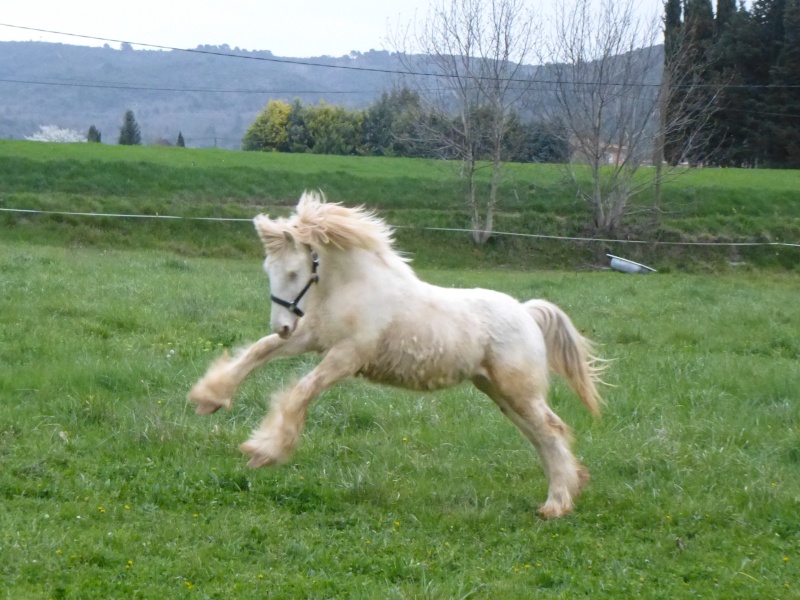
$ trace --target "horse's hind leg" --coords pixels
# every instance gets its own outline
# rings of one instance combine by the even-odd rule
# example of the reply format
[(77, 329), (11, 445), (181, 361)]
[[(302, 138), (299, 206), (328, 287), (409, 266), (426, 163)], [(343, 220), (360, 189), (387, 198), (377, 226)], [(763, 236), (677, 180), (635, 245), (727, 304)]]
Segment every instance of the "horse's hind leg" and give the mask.
[(547, 404), (545, 397), (547, 387), (546, 375), (538, 377), (502, 369), (495, 369), (491, 378), (479, 377), (474, 380), (475, 385), (490, 397), (535, 447), (543, 465), (549, 484), (548, 498), (538, 511), (543, 518), (556, 518), (570, 513), (573, 509), (575, 500), (588, 479), (588, 472), (577, 461), (570, 450), (570, 430)]

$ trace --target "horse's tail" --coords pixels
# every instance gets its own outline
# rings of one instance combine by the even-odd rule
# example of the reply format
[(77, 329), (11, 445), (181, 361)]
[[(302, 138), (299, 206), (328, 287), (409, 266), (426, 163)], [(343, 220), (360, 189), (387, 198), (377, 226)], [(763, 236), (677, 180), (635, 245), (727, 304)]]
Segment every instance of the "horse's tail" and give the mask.
[(538, 324), (543, 333), (546, 345), (548, 366), (550, 370), (560, 375), (580, 398), (583, 403), (593, 415), (598, 416), (600, 412), (600, 406), (603, 402), (596, 385), (602, 383), (600, 376), (605, 367), (602, 360), (594, 354), (594, 343), (579, 333), (567, 315), (556, 305), (540, 299), (535, 299), (522, 304)]

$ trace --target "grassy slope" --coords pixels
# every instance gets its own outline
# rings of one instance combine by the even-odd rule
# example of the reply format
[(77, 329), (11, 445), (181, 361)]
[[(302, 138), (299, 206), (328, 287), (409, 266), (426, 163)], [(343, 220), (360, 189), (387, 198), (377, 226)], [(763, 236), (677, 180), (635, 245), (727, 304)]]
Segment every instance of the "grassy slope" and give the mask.
[(263, 416), (265, 397), (313, 366), (307, 357), (273, 363), (244, 385), (232, 411), (204, 418), (192, 414), (184, 393), (220, 349), (260, 337), (268, 319), (267, 288), (258, 260), (182, 258), (168, 252), (66, 248), (0, 240), (0, 567), (0, 598), (151, 598), (156, 597), (275, 598), (539, 598), (743, 598), (790, 597), (800, 580), (799, 527), (800, 385), (796, 275), (754, 273), (710, 278), (683, 274), (631, 277), (609, 272), (575, 274), (425, 270), (424, 277), (442, 285), (495, 287), (520, 298), (543, 296), (560, 303), (615, 362), (610, 370), (605, 417), (595, 424), (561, 384), (551, 394), (554, 409), (576, 430), (576, 450), (594, 476), (573, 518), (543, 523), (533, 511), (547, 493), (540, 467), (523, 440), (486, 399), (467, 387), (432, 395), (402, 392), (354, 381), (337, 386), (315, 402), (297, 459), (284, 468), (249, 471), (236, 447)]
[[(415, 254), (420, 264), (471, 267), (579, 267), (600, 262), (606, 244), (558, 242), (497, 236), (480, 251), (473, 248), (466, 234), (420, 231), (419, 227), (467, 228), (468, 220), (461, 203), (460, 183), (451, 164), (439, 161), (252, 153), (171, 148), (49, 144), (0, 141), (0, 206), (38, 209), (194, 216), (250, 217), (258, 211), (286, 212), (303, 189), (323, 188), (331, 200), (374, 205), (394, 225), (412, 228), (397, 231), (401, 247)], [(663, 240), (800, 241), (800, 202), (796, 201), (800, 171), (702, 170), (675, 179), (666, 185), (664, 206), (668, 209), (657, 228), (642, 214), (632, 220), (627, 237)], [(24, 217), (0, 215), (6, 238), (87, 245), (169, 248), (190, 255), (241, 255), (259, 251), (248, 225), (133, 221), (59, 217)], [(589, 214), (562, 180), (559, 170), (551, 165), (509, 165), (495, 230), (562, 236), (586, 236)], [(799, 262), (796, 249), (721, 250), (613, 244), (615, 253), (652, 262), (656, 267), (685, 266), (708, 259), (734, 259), (793, 268)]]

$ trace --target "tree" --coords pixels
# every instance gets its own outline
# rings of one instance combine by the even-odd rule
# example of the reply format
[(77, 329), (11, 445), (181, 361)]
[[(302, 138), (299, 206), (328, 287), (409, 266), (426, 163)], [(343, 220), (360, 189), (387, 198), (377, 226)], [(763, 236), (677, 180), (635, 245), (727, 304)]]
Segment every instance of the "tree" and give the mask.
[(101, 134), (99, 130), (93, 125), (91, 125), (88, 132), (87, 137), (87, 141), (93, 143), (101, 143)]
[(717, 0), (715, 20), (715, 24), (717, 36), (722, 34), (736, 13), (737, 9), (736, 4), (736, 0)]
[[(709, 99), (718, 94), (718, 90), (709, 86), (722, 83), (718, 75), (719, 70), (715, 58), (715, 42), (716, 28), (711, 0), (686, 0), (684, 6), (684, 21), (681, 42), (682, 63), (681, 68), (690, 70), (697, 85), (676, 87), (672, 91), (673, 96), (680, 97), (684, 108), (690, 111), (697, 103), (708, 104)], [(702, 164), (711, 160), (715, 149), (709, 145), (705, 146), (697, 145), (689, 156), (679, 158), (686, 158), (693, 164)], [(678, 149), (682, 151), (687, 138), (691, 136), (692, 122), (688, 121), (686, 131), (676, 130), (678, 137)], [(686, 102), (687, 97), (690, 101)]]
[[(681, 47), (681, 40), (683, 39), (682, 6), (682, 0), (666, 0), (664, 7), (665, 11), (663, 20), (664, 28), (664, 64), (662, 76), (662, 86), (666, 88), (670, 83), (666, 76), (671, 65), (676, 64)], [(676, 102), (676, 97), (671, 95), (668, 92), (662, 96), (662, 104), (659, 114), (662, 121), (659, 128), (659, 139), (656, 145), (654, 156), (654, 162), (659, 166), (665, 159), (672, 164), (676, 162), (674, 157), (680, 153), (678, 149), (679, 143), (677, 139), (664, 139), (665, 120), (668, 114), (674, 114), (678, 108), (672, 104)]]
[(185, 142), (181, 132), (179, 130), (179, 134), (178, 136), (176, 145), (181, 148), (185, 147)]
[(292, 102), (287, 125), (288, 133), (288, 152), (302, 153), (309, 152), (314, 145), (314, 141), (309, 133), (307, 123), (310, 111), (303, 105), (299, 99), (296, 99)]
[[(680, 44), (674, 34), (667, 37), (672, 63), (658, 76), (661, 56), (655, 43), (658, 38), (658, 22), (656, 18), (640, 20), (636, 17), (635, 0), (603, 0), (598, 9), (580, 0), (561, 6), (557, 13), (555, 33), (541, 62), (551, 65), (539, 73), (554, 82), (542, 103), (554, 117), (562, 118), (572, 149), (572, 162), (563, 166), (580, 196), (592, 209), (594, 231), (606, 235), (615, 234), (632, 209), (631, 199), (675, 171), (663, 172), (657, 159), (657, 168), (643, 173), (640, 168), (657, 154), (661, 140), (675, 138), (674, 131), (682, 131), (684, 136), (676, 143), (675, 156), (678, 162), (697, 147), (704, 127), (712, 110), (709, 97), (695, 93), (700, 87), (700, 80), (694, 75), (704, 69), (703, 62), (689, 67), (683, 59), (690, 45)], [(661, 109), (673, 105), (674, 112), (660, 119)], [(681, 90), (682, 101), (671, 94)]]
[(426, 154), (426, 150), (417, 143), (414, 132), (414, 126), (422, 116), (419, 94), (406, 87), (387, 92), (383, 92), (380, 99), (367, 109), (364, 116), (361, 145), (363, 154), (375, 156), (420, 156)]
[(247, 130), (243, 139), (243, 150), (276, 151), (289, 151), (289, 137), (288, 126), (291, 109), (290, 105), (280, 100), (270, 100), (266, 107)]
[(121, 145), (141, 145), (141, 133), (132, 110), (127, 110), (124, 116), (124, 122), (120, 132), (118, 143)]
[(761, 90), (766, 83), (764, 61), (769, 60), (756, 49), (762, 46), (757, 23), (749, 12), (742, 5), (739, 10), (728, 18), (725, 26), (717, 30), (716, 55), (719, 65), (720, 80), (728, 84), (718, 92), (718, 110), (712, 123), (715, 153), (713, 163), (717, 165), (738, 167), (753, 166), (763, 161), (757, 140), (765, 112)]
[(531, 123), (523, 123), (516, 114), (513, 114), (509, 122), (509, 132), (507, 138), (507, 157), (509, 161), (527, 163), (535, 162), (548, 163), (567, 163), (570, 159), (568, 140), (569, 136), (562, 120), (557, 118), (546, 121), (542, 120)]
[[(436, 0), (423, 23), (411, 25), (392, 40), (407, 74), (403, 81), (418, 93), (427, 116), (417, 122), (417, 137), (446, 157), (459, 159), (461, 166), (460, 173), (465, 182), (465, 197), (471, 220), (472, 238), (477, 245), (485, 243), (492, 233), (510, 116), (514, 103), (525, 93), (526, 84), (519, 75), (533, 49), (536, 27), (522, 0)], [(485, 151), (490, 159), (491, 177), (488, 191), (484, 197), (479, 189), (477, 177), (480, 153)]]
[(769, 166), (800, 169), (800, 92), (800, 0), (786, 0), (783, 18), (783, 38), (780, 52), (770, 72), (771, 87), (767, 101), (769, 110), (773, 115), (770, 119), (771, 142), (765, 151)]
[(328, 105), (322, 102), (315, 107), (310, 107), (305, 121), (309, 137), (314, 141), (310, 149), (312, 153), (321, 154), (353, 155), (357, 154), (360, 143), (363, 117), (361, 112), (348, 112), (343, 107)]

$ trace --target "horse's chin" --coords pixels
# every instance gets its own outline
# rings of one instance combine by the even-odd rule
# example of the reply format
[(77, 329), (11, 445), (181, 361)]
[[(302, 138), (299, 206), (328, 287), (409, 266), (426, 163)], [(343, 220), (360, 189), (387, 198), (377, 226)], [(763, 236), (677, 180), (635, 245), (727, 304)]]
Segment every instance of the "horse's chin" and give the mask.
[(291, 337), (297, 327), (298, 321), (295, 321), (291, 324), (285, 324), (278, 326), (273, 327), (273, 331), (282, 339), (287, 340)]

